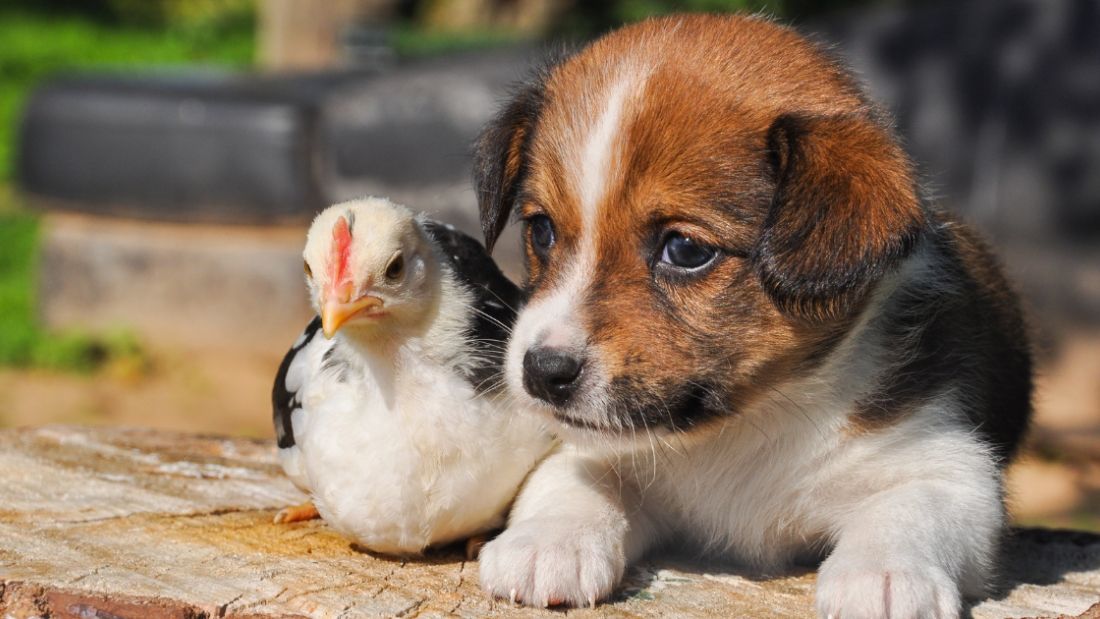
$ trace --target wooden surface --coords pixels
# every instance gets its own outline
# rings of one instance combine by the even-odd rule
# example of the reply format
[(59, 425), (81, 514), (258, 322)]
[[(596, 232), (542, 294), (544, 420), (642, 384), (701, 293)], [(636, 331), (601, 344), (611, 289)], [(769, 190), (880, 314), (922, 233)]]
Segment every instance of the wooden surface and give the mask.
[[(270, 443), (139, 430), (44, 427), (0, 432), (0, 617), (93, 617), (97, 618), (291, 616), (342, 617), (373, 616), (562, 616), (558, 613), (516, 608), (487, 600), (477, 587), (477, 564), (464, 561), (458, 551), (439, 551), (422, 560), (392, 560), (363, 553), (318, 522), (276, 526), (270, 522), (277, 508), (304, 499), (281, 474)], [(612, 603), (567, 614), (598, 617), (812, 617), (813, 573), (761, 580), (730, 568), (658, 557), (630, 573), (626, 587)], [(1100, 536), (1080, 533), (1019, 530), (1006, 546), (1001, 592), (970, 609), (976, 618), (1078, 616), (1100, 618), (1100, 540)]]

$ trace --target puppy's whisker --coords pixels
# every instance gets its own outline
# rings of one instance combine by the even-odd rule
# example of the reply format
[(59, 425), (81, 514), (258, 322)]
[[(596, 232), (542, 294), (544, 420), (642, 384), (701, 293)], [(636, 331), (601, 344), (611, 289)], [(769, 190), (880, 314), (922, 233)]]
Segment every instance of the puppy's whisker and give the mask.
[(644, 497), (648, 490), (657, 481), (657, 465), (658, 455), (654, 439), (654, 435), (650, 428), (646, 419), (642, 416), (642, 421), (645, 433), (647, 437), (650, 451), (650, 459), (652, 464), (651, 469), (651, 475), (649, 480), (645, 486), (640, 491), (642, 497)]
[(481, 288), (495, 297), (497, 301), (501, 304), (507, 309), (514, 313), (514, 314), (518, 314), (520, 308), (516, 308), (510, 304), (494, 291), (486, 286), (482, 286)]
[(511, 335), (512, 331), (512, 327), (484, 311), (479, 308), (473, 307), (472, 310), (477, 314), (482, 316), (501, 328), (507, 334)]
[[(815, 430), (823, 440), (826, 435), (823, 429), (817, 421), (800, 404), (790, 397), (776, 386), (771, 386), (770, 389), (790, 403), (796, 411), (808, 422), (814, 426)], [(780, 407), (786, 410), (786, 407)]]

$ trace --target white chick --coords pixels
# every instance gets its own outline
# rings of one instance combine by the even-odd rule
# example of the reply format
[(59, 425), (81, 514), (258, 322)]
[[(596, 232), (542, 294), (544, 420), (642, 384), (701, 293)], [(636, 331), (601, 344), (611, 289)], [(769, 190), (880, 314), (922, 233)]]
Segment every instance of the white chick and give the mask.
[(371, 198), (338, 204), (320, 213), (310, 227), (303, 256), (311, 300), (318, 314), (284, 358), (273, 389), (274, 420), (282, 467), (296, 485), (311, 495), (312, 503), (285, 509), (275, 519), (285, 522), (320, 516), (335, 529), (375, 552), (401, 555), (421, 553), (426, 547), (468, 539), (503, 525), (506, 512), (525, 477), (550, 448), (553, 440), (535, 415), (519, 414), (503, 393), (500, 370), (507, 339), (523, 294), (501, 273), (479, 242), (447, 226), (428, 220), (386, 200)]

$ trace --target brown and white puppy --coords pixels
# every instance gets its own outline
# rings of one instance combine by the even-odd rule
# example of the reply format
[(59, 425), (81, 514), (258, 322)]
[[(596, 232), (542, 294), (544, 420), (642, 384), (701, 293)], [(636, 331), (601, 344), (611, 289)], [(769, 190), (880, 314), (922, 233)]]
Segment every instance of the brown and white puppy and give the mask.
[(1001, 472), (1028, 424), (1031, 385), (1029, 348), (1016, 300), (986, 248), (968, 229), (922, 201), (910, 162), (885, 120), (849, 74), (803, 37), (763, 19), (695, 15), (654, 20), (620, 29), (550, 68), (519, 92), (481, 137), (475, 167), (486, 244), (492, 245), (511, 215), (523, 219), (531, 298), (510, 339), (506, 375), (514, 396), (559, 420), (567, 445), (532, 473), (503, 533), (481, 552), (481, 584), (492, 595), (533, 605), (590, 604), (613, 593), (627, 565), (661, 544), (691, 544), (773, 573), (796, 561), (821, 559), (816, 605), (821, 615), (844, 617), (956, 617), (964, 597), (982, 594), (1004, 521)]

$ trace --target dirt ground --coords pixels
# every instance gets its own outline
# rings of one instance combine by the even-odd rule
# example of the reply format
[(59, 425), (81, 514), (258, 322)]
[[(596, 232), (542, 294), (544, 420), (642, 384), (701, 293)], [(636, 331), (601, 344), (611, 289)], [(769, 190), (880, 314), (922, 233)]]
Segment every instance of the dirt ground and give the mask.
[(278, 353), (227, 351), (152, 351), (147, 369), (136, 371), (130, 368), (108, 368), (93, 375), (60, 374), (38, 371), (0, 370), (0, 427), (64, 423), (137, 426), (204, 433), (224, 433), (254, 437), (272, 437), (270, 394), (272, 383), (280, 358)]
[[(215, 351), (153, 351), (147, 370), (109, 367), (91, 377), (31, 371), (0, 370), (0, 427), (62, 423), (139, 426), (204, 433), (224, 433), (254, 437), (271, 437), (270, 386), (284, 347), (280, 345), (267, 352)], [(1011, 506), (1018, 522), (1100, 530), (1100, 331), (1064, 338), (1049, 361), (1040, 367), (1037, 385), (1035, 425), (1028, 450), (1010, 470), (1008, 485)]]
[(1010, 501), (1017, 518), (1024, 523), (1086, 528), (1100, 531), (1100, 332), (1074, 334), (1064, 338), (1048, 362), (1040, 365), (1037, 371), (1034, 420), (1028, 448), (1010, 471), (1008, 486)]

